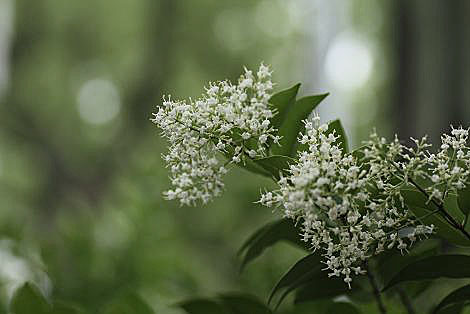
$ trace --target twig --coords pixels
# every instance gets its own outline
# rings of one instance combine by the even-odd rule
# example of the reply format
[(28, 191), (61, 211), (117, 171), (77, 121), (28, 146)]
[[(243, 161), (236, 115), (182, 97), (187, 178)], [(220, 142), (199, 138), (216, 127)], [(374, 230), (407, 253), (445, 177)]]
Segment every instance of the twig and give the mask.
[(416, 314), (416, 312), (408, 296), (402, 287), (397, 287), (396, 289), (402, 303), (406, 309), (408, 314)]
[[(434, 198), (431, 198), (431, 202), (436, 206), (437, 206), (440, 211), (441, 214), (448, 220), (451, 225), (457, 229), (466, 237), (470, 240), (470, 233), (465, 230), (465, 226), (458, 223), (445, 209), (442, 203), (439, 203), (434, 200)], [(409, 181), (421, 192), (430, 199), (428, 193), (413, 180), (410, 177)]]
[(374, 296), (376, 300), (377, 305), (381, 314), (385, 314), (388, 312), (387, 311), (384, 304), (376, 281), (368, 265), (366, 264), (367, 275), (371, 286), (373, 291)]

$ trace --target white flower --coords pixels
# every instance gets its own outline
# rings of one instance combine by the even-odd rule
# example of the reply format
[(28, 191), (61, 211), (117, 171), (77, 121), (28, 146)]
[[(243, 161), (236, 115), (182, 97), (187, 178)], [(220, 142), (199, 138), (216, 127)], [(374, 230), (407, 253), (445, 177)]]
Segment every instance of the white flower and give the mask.
[[(251, 70), (246, 69), (236, 85), (226, 81), (209, 84), (201, 98), (187, 101), (174, 101), (170, 97), (164, 98), (163, 104), (159, 107), (152, 120), (162, 131), (163, 136), (170, 142), (169, 152), (163, 157), (171, 172), (171, 181), (175, 188), (164, 193), (168, 199), (178, 199), (182, 204), (193, 205), (200, 201), (205, 203), (222, 192), (224, 185), (222, 177), (226, 172), (225, 168), (219, 166), (219, 159), (231, 149), (235, 152), (232, 159), (233, 163), (239, 163), (245, 158), (255, 158), (264, 156), (267, 150), (268, 138), (278, 139), (276, 134), (277, 130), (270, 126), (270, 120), (275, 114), (268, 102), (272, 90), (271, 73), (268, 66), (261, 64), (256, 77)], [(240, 135), (243, 140), (250, 140), (249, 145), (239, 140)]]
[[(279, 190), (262, 195), (261, 204), (280, 207), (285, 217), (301, 222), (303, 229), (302, 238), (311, 244), (313, 250), (320, 250), (330, 276), (341, 276), (349, 286), (352, 281), (351, 275), (364, 274), (363, 264), (370, 256), (394, 247), (404, 250), (419, 237), (428, 234), (431, 229), (417, 223), (414, 217), (406, 208), (397, 185), (406, 184), (404, 177), (400, 182), (396, 182), (397, 169), (391, 161), (403, 159), (404, 150), (397, 138), (391, 143), (373, 133), (363, 149), (365, 156), (358, 159), (352, 155), (343, 153), (336, 142), (338, 136), (333, 132), (328, 135), (328, 125), (319, 123), (319, 117), (315, 116), (313, 121), (305, 121), (305, 133), (299, 136), (299, 142), (309, 147), (308, 151), (299, 152), (298, 161), (290, 166), (290, 175), (278, 181)], [(414, 226), (413, 235), (404, 239), (397, 238), (398, 231), (405, 226)], [(402, 164), (404, 174), (415, 175), (421, 166), (407, 166)], [(413, 156), (409, 154), (408, 162), (417, 163)], [(370, 192), (380, 189), (379, 197)]]
[(430, 154), (426, 157), (423, 157), (421, 163), (427, 165), (427, 170), (422, 177), (429, 177), (434, 184), (426, 188), (429, 195), (430, 199), (434, 198), (438, 203), (443, 203), (449, 192), (457, 192), (457, 190), (462, 189), (466, 186), (470, 173), (469, 174), (470, 160), (469, 149), (467, 145), (469, 135), (468, 130), (461, 128), (455, 129), (452, 127), (451, 133), (441, 135), (441, 150), (436, 154)]

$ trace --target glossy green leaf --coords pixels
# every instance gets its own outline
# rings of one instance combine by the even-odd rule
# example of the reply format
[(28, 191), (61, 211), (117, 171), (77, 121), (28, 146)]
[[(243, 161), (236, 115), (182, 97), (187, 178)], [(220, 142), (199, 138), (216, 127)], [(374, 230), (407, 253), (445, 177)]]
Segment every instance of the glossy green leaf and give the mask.
[(287, 113), (286, 119), (279, 129), (279, 135), (282, 137), (280, 143), (282, 145), (274, 145), (270, 148), (273, 154), (289, 156), (295, 156), (295, 150), (299, 134), (304, 128), (303, 120), (307, 119), (310, 114), (320, 103), (324, 99), (328, 96), (328, 92), (327, 94), (316, 95), (304, 97), (296, 101), (295, 103)]
[(26, 283), (18, 289), (14, 294), (12, 298), (10, 306), (10, 310), (12, 314), (52, 314), (52, 309), (51, 305), (47, 302), (45, 298), (37, 287), (30, 283)]
[(328, 129), (327, 133), (331, 133), (334, 130), (337, 136), (339, 136), (339, 137), (336, 142), (340, 146), (338, 147), (342, 148), (343, 153), (348, 153), (349, 151), (349, 145), (347, 137), (344, 129), (339, 119), (332, 121), (328, 124)]
[(253, 160), (254, 163), (259, 166), (266, 171), (270, 173), (272, 177), (276, 178), (277, 180), (280, 178), (280, 174), (282, 173), (286, 174), (290, 164), (296, 161), (289, 157), (285, 156), (275, 155), (276, 156), (271, 156), (264, 158)]
[(283, 292), (279, 298), (277, 306), (279, 306), (285, 297), (292, 291), (304, 284), (308, 283), (308, 281), (319, 276), (322, 268), (324, 268), (324, 264), (321, 263), (322, 257), (318, 254), (314, 253), (307, 256), (303, 258), (294, 264), (281, 278), (277, 283), (270, 294), (268, 300), (268, 304), (272, 302), (273, 297), (277, 294)]
[(244, 314), (248, 313), (253, 314), (268, 314), (272, 313), (270, 309), (265, 305), (261, 302), (255, 298), (251, 296), (243, 294), (224, 294), (219, 297), (221, 302), (230, 312), (230, 314)]
[[(438, 213), (431, 214), (439, 208), (432, 203), (427, 203), (427, 199), (420, 191), (410, 188), (401, 190), (401, 193), (405, 200), (405, 202), (411, 212), (423, 223), (427, 225), (433, 224), (435, 227), (435, 234), (440, 237), (445, 239), (454, 244), (460, 246), (470, 246), (470, 241), (459, 231), (453, 227)], [(447, 204), (451, 204), (450, 200)]]
[(432, 256), (419, 260), (408, 265), (397, 273), (387, 284), (383, 290), (385, 290), (401, 282), (425, 280), (435, 279), (443, 277), (448, 278), (470, 278), (470, 256), (464, 255), (449, 254), (449, 255)]
[(251, 261), (263, 253), (264, 250), (280, 241), (286, 241), (300, 247), (305, 247), (305, 242), (302, 241), (299, 234), (300, 230), (295, 226), (293, 221), (289, 219), (283, 219), (270, 223), (257, 231), (244, 243), (238, 253), (242, 256), (241, 270)]
[(468, 215), (470, 214), (470, 184), (466, 184), (468, 185), (463, 189), (459, 191), (458, 196), (458, 202), (459, 208), (463, 214), (467, 216)]
[(177, 305), (180, 307), (188, 314), (231, 314), (223, 305), (213, 300), (208, 299), (196, 298), (198, 299), (193, 299), (181, 302)]
[(467, 247), (470, 246), (470, 241), (461, 233), (446, 222), (439, 214), (435, 214), (429, 215), (429, 210), (423, 208), (417, 207), (408, 207), (413, 213), (416, 217), (427, 217), (420, 219), (424, 224), (429, 225), (433, 224), (435, 227), (435, 234), (439, 237), (444, 239), (455, 245), (459, 246), (463, 246)]
[(353, 304), (346, 302), (334, 302), (328, 309), (326, 313), (327, 314), (340, 314), (338, 313), (345, 314), (360, 314), (360, 312)]
[(153, 310), (136, 294), (130, 293), (121, 296), (106, 306), (102, 313), (105, 314), (154, 314)]
[(290, 88), (277, 93), (272, 96), (269, 101), (273, 106), (277, 113), (273, 118), (271, 122), (274, 128), (279, 129), (285, 120), (287, 113), (290, 109), (290, 108), (295, 102), (297, 94), (301, 84), (299, 83)]
[(465, 286), (464, 286), (457, 289), (453, 291), (448, 295), (439, 303), (434, 312), (434, 313), (438, 313), (445, 308), (452, 306), (459, 305), (465, 305), (470, 303), (470, 284)]

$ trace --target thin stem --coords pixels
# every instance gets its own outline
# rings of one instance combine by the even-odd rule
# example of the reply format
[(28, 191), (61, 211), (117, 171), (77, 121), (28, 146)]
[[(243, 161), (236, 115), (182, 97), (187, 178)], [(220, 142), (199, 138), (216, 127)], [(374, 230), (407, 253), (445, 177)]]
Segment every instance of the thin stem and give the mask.
[(373, 291), (374, 296), (378, 307), (381, 314), (386, 314), (387, 312), (381, 296), (381, 294), (374, 276), (371, 271), (368, 265), (366, 263), (366, 269), (368, 278)]
[[(449, 222), (449, 223), (457, 229), (465, 236), (470, 240), (470, 233), (465, 230), (465, 225), (462, 225), (457, 222), (445, 209), (442, 203), (439, 203), (434, 200), (434, 198), (431, 198), (431, 202), (436, 206), (437, 206), (440, 211)], [(410, 177), (409, 181), (429, 199), (429, 197), (428, 193), (415, 182)]]
[(408, 314), (416, 314), (416, 312), (405, 290), (401, 287), (397, 287), (396, 289), (403, 305), (406, 309)]
[[(432, 197), (430, 197), (428, 193), (418, 184), (411, 178), (408, 178), (408, 181), (413, 185), (433, 203), (439, 210), (439, 211), (443, 216), (449, 223), (451, 225), (458, 230), (466, 237), (470, 240), (470, 233), (465, 230), (465, 225), (462, 225), (457, 222), (446, 210), (442, 202), (438, 202)], [(392, 165), (399, 171), (401, 172), (401, 169), (394, 163), (396, 162), (391, 161)]]

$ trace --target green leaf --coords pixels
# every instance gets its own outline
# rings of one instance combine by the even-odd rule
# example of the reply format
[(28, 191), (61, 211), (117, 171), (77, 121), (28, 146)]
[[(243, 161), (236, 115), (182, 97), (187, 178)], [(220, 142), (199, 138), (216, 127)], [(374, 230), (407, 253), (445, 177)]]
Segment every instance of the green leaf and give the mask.
[(219, 297), (222, 304), (229, 310), (231, 314), (268, 314), (272, 313), (271, 310), (258, 300), (251, 296), (243, 294), (224, 294)]
[[(427, 204), (427, 198), (419, 191), (410, 187), (411, 188), (402, 189), (401, 193), (405, 200), (405, 202), (411, 212), (424, 224), (429, 225), (433, 224), (435, 227), (435, 234), (440, 237), (443, 238), (456, 245), (463, 246), (470, 246), (470, 241), (459, 231), (452, 227), (439, 213), (429, 214), (438, 209), (436, 205), (431, 202)], [(451, 203), (449, 200), (446, 205)]]
[(284, 290), (278, 301), (276, 308), (281, 304), (284, 299), (289, 293), (302, 285), (307, 283), (314, 278), (318, 277), (321, 273), (321, 269), (325, 266), (321, 263), (322, 257), (318, 254), (314, 253), (307, 256), (303, 258), (294, 264), (281, 278), (277, 283), (270, 294), (268, 300), (268, 304), (271, 303), (274, 296)]
[[(257, 164), (249, 158), (246, 158), (244, 162), (237, 163), (236, 165), (241, 168), (256, 174), (259, 174), (266, 177), (271, 178), (272, 178), (272, 174), (261, 166)], [(224, 155), (227, 159), (229, 161), (231, 161), (234, 155), (234, 151), (233, 147), (229, 146), (226, 147), (227, 151)]]
[(463, 304), (455, 304), (457, 305), (452, 305), (441, 310), (440, 310), (439, 314), (460, 314), (463, 312), (464, 306)]
[(254, 160), (252, 161), (260, 167), (271, 174), (271, 176), (279, 180), (281, 172), (286, 174), (290, 164), (296, 161), (290, 157), (278, 155), (273, 155), (275, 156), (271, 156)]
[(277, 113), (273, 118), (271, 122), (274, 128), (279, 129), (285, 119), (290, 108), (295, 102), (296, 96), (300, 87), (301, 83), (299, 83), (290, 88), (277, 93), (272, 96), (269, 101), (273, 106)]
[(54, 301), (52, 313), (55, 314), (85, 314), (85, 311), (74, 305), (59, 301), (55, 302)]
[(193, 299), (181, 302), (177, 305), (180, 307), (188, 314), (231, 314), (224, 306), (214, 300), (198, 298), (197, 299)]
[(410, 186), (405, 188), (401, 189), (401, 194), (404, 198), (406, 205), (414, 207), (419, 207), (427, 209), (429, 213), (430, 212), (438, 209), (438, 207), (433, 203), (428, 201), (427, 197), (421, 192), (414, 187)]
[(419, 260), (408, 265), (395, 275), (387, 284), (383, 291), (401, 282), (425, 280), (435, 279), (443, 277), (448, 278), (470, 278), (470, 256), (466, 255), (448, 255), (432, 256)]
[(305, 248), (305, 242), (302, 241), (300, 237), (300, 230), (295, 226), (293, 221), (289, 219), (282, 219), (270, 223), (257, 231), (244, 243), (238, 253), (243, 256), (241, 266), (241, 271), (251, 261), (262, 254), (265, 249), (280, 241), (286, 241), (300, 247)]
[(435, 227), (435, 234), (439, 237), (444, 239), (455, 245), (460, 246), (470, 246), (470, 242), (467, 238), (454, 228), (441, 217), (438, 213), (429, 216), (430, 211), (427, 209), (419, 207), (408, 207), (413, 213), (417, 217), (423, 217), (429, 215), (425, 218), (420, 219), (421, 222), (427, 225), (433, 224)]
[(238, 166), (253, 173), (261, 175), (269, 178), (273, 178), (273, 174), (257, 163), (252, 160), (247, 158), (244, 162), (237, 163), (237, 167)]
[(328, 277), (327, 272), (323, 271), (321, 275), (313, 279), (308, 283), (299, 288), (296, 293), (294, 303), (298, 304), (299, 303), (308, 302), (326, 298), (332, 298), (340, 295), (352, 293), (359, 289), (353, 281), (351, 289), (349, 289), (347, 284), (341, 278), (335, 277)]
[(326, 313), (327, 314), (337, 314), (339, 313), (344, 314), (360, 314), (359, 310), (352, 304), (347, 302), (334, 302), (328, 309)]
[(458, 202), (459, 208), (464, 215), (466, 216), (470, 214), (470, 184), (467, 184), (465, 188), (461, 190), (459, 190), (458, 197)]
[(444, 206), (446, 210), (455, 220), (459, 222), (463, 220), (465, 216), (462, 212), (459, 207), (458, 200), (458, 195), (451, 193), (449, 193), (444, 201)]
[(335, 143), (339, 145), (340, 149), (341, 147), (344, 154), (345, 154), (349, 152), (349, 146), (347, 137), (344, 129), (339, 119), (332, 121), (328, 124), (328, 129), (327, 134), (331, 133), (334, 130), (337, 136), (339, 136)]
[(441, 310), (450, 306), (454, 306), (459, 305), (463, 306), (469, 304), (470, 302), (470, 284), (465, 286), (464, 286), (457, 289), (453, 291), (442, 300), (438, 305), (434, 311), (434, 313), (439, 313)]
[(329, 95), (328, 93), (324, 94), (304, 97), (296, 101), (292, 108), (287, 112), (287, 116), (284, 122), (279, 129), (279, 135), (281, 136), (280, 145), (273, 145), (270, 151), (274, 154), (289, 156), (294, 156), (297, 139), (304, 126), (302, 121), (308, 118), (310, 114), (318, 105), (321, 101)]
[(105, 314), (154, 314), (153, 310), (135, 293), (131, 293), (127, 294), (124, 294), (106, 306), (102, 313)]
[(375, 269), (378, 278), (379, 284), (382, 288), (395, 276), (399, 273), (398, 272), (407, 266), (417, 261), (427, 257), (436, 255), (440, 241), (431, 239), (415, 244), (407, 254), (403, 254), (397, 249), (386, 251), (379, 255), (373, 258), (377, 261)]
[(328, 272), (323, 270), (325, 266), (321, 261), (321, 255), (314, 253), (305, 257), (300, 260), (285, 273), (273, 289), (268, 300), (268, 305), (272, 301), (275, 295), (280, 294), (275, 308), (278, 308), (282, 302), (291, 292), (296, 291), (295, 304), (331, 298), (344, 294), (353, 295), (363, 292), (358, 283), (361, 278), (356, 278), (350, 290), (342, 278), (332, 277), (328, 277)]
[(10, 306), (10, 310), (12, 314), (52, 314), (52, 308), (40, 291), (37, 287), (30, 283), (26, 283), (18, 289), (14, 294), (12, 298)]

